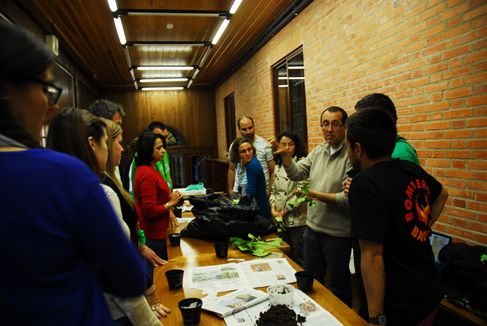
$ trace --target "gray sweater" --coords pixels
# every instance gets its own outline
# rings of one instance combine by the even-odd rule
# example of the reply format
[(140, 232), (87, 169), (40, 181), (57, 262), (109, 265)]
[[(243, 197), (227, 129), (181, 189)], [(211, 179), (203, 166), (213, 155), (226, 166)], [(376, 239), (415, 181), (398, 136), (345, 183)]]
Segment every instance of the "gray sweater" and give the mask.
[(315, 148), (305, 159), (301, 160), (297, 163), (292, 161), (289, 167), (285, 169), (290, 179), (296, 181), (304, 180), (309, 177), (310, 185), (309, 189), (321, 192), (330, 193), (336, 193), (336, 201), (338, 206), (331, 205), (320, 201), (315, 201), (316, 205), (312, 208), (308, 206), (307, 219), (307, 226), (316, 232), (338, 237), (350, 237), (351, 223), (351, 215), (348, 198), (343, 192), (343, 184), (348, 177), (347, 172), (353, 169), (348, 157), (344, 139), (339, 145), (337, 150), (330, 158), (330, 145), (327, 143), (323, 143)]

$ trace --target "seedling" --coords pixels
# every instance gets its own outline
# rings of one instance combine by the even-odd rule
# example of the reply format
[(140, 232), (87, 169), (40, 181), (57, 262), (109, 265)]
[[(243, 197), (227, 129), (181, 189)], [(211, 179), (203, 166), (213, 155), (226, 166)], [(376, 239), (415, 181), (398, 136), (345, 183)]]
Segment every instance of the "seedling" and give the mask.
[(307, 202), (311, 208), (315, 206), (314, 199), (315, 198), (310, 197), (308, 192), (309, 184), (307, 185), (302, 187), (301, 189), (303, 193), (303, 195), (298, 196), (297, 202), (292, 201), (288, 202), (288, 205), (293, 209), (298, 207), (302, 202)]
[(277, 227), (278, 225), (278, 232), (281, 232), (286, 231), (285, 225), (283, 219), (283, 217), (281, 216), (277, 216), (279, 217), (275, 217), (275, 219), (278, 224)]
[(241, 238), (235, 237), (231, 237), (229, 241), (230, 241), (232, 246), (237, 247), (243, 252), (251, 251), (253, 255), (260, 257), (264, 257), (270, 254), (270, 249), (276, 248), (280, 248), (282, 240), (281, 238), (277, 238), (265, 240), (261, 240), (260, 236), (256, 237), (251, 234), (248, 234), (250, 241), (245, 240)]

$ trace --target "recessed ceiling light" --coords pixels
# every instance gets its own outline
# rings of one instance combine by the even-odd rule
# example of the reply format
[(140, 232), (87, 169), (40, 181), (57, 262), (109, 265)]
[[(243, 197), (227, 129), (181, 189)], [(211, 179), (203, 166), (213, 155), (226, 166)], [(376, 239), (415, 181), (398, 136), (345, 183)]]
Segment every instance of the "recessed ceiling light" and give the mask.
[(168, 24), (166, 25), (167, 29), (173, 29), (174, 25), (172, 24)]
[(185, 88), (183, 87), (145, 87), (140, 89), (143, 91), (158, 90), (181, 90)]
[(189, 79), (187, 78), (148, 78), (144, 79), (140, 79), (139, 82), (173, 82), (182, 81), (186, 81)]
[(138, 65), (137, 70), (191, 70), (196, 69), (192, 66), (139, 66)]

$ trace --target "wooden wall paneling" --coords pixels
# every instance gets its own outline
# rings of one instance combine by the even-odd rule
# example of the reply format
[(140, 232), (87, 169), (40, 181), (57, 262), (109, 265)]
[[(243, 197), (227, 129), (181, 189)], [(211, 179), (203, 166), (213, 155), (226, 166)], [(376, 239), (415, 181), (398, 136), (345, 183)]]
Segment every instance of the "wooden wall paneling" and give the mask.
[(59, 86), (63, 88), (63, 90), (58, 102), (58, 106), (60, 110), (65, 108), (74, 107), (75, 105), (75, 97), (74, 78), (73, 74), (70, 72), (56, 61), (53, 67), (53, 71), (56, 81)]
[(101, 98), (91, 91), (91, 89), (84, 85), (85, 84), (78, 79), (78, 96), (79, 100), (78, 107), (81, 109), (86, 109), (96, 100)]

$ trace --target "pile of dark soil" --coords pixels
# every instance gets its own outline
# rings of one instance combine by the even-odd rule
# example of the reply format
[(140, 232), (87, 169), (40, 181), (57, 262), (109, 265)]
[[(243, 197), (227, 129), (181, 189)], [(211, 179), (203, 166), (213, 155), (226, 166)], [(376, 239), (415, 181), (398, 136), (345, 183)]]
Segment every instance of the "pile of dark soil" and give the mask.
[(288, 308), (284, 305), (277, 305), (275, 306), (271, 306), (271, 308), (265, 312), (260, 312), (260, 317), (256, 322), (258, 326), (296, 326), (301, 325), (307, 319), (299, 314), (296, 319), (296, 314), (294, 310)]

